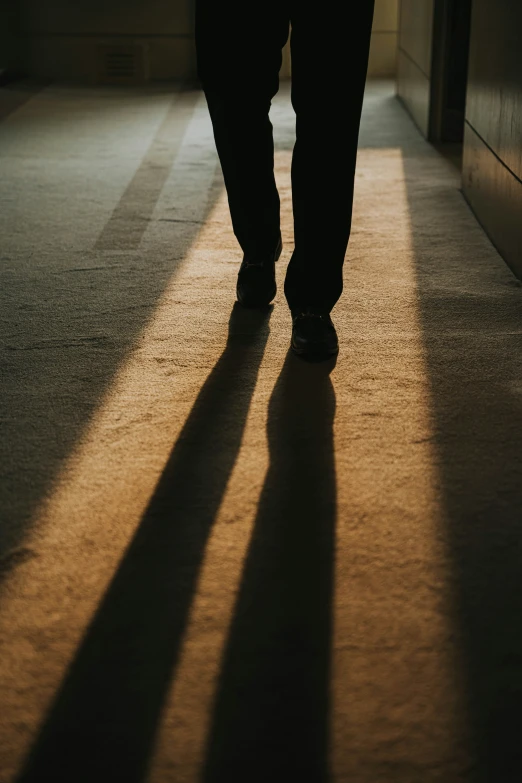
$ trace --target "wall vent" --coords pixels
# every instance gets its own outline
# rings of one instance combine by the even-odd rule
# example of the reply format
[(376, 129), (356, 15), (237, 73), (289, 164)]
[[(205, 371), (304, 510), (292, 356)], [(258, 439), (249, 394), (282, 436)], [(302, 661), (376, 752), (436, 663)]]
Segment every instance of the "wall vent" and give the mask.
[(147, 48), (142, 44), (99, 44), (98, 49), (98, 82), (105, 84), (140, 84), (148, 80), (148, 65)]

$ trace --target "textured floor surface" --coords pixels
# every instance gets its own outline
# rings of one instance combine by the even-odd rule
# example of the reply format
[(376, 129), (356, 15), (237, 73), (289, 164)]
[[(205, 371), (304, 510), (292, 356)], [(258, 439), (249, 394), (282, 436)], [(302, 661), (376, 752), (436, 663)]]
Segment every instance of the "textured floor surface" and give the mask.
[[(301, 363), (288, 355), (290, 319), (281, 292), (270, 313), (245, 313), (232, 307), (239, 254), (231, 229), (204, 101), (199, 93), (49, 88), (31, 95), (8, 94), (0, 132), (1, 525), (0, 530), (0, 782), (74, 783), (267, 783), (434, 783), (519, 781), (522, 685), (522, 290), (483, 233), (460, 195), (458, 170), (423, 141), (385, 84), (367, 90), (360, 142), (354, 226), (345, 273), (345, 294), (334, 312), (342, 349), (335, 368)], [(294, 120), (285, 88), (273, 108), (285, 249), (277, 271), (281, 285), (292, 242), (289, 174)], [(335, 148), (324, 149), (324, 165), (335, 166)]]

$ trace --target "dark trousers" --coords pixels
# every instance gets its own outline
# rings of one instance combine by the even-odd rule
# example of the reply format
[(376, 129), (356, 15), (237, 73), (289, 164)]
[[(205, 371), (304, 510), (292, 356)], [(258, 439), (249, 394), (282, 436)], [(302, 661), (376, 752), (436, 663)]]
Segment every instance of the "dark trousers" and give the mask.
[(310, 307), (330, 311), (342, 293), (342, 268), (350, 234), (356, 153), (373, 15), (374, 0), (322, 0), (314, 4), (303, 0), (196, 0), (196, 39), (199, 77), (206, 95), (227, 190), (234, 232), (245, 254), (258, 257), (274, 250), (280, 235), (280, 204), (274, 177), (274, 147), (269, 112), (272, 97), (277, 93), (282, 54), (291, 23), (292, 104), (296, 114), (296, 140), (292, 162), (292, 184), (295, 246), (285, 280), (285, 295), (292, 311)]

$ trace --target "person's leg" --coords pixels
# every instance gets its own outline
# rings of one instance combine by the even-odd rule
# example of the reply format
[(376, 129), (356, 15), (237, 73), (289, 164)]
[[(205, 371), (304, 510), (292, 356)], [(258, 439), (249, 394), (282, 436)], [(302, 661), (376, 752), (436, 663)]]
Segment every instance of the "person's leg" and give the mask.
[(224, 176), (235, 234), (246, 256), (255, 259), (274, 252), (280, 238), (280, 204), (274, 176), (272, 127), (269, 118), (270, 103), (278, 88), (278, 76), (281, 65), (281, 51), (288, 37), (289, 15), (287, 0), (196, 0), (196, 40), (199, 76), (206, 96), (213, 125), (216, 144)]
[(341, 24), (338, 18), (339, 0), (323, 0), (319, 7), (292, 0), (291, 16), (292, 30), (292, 100), (297, 120), (297, 136), (292, 165), (295, 249), (287, 271), (285, 293), (292, 312), (310, 310), (329, 313), (342, 293), (342, 268), (350, 234), (355, 166), (360, 119), (369, 52), (374, 0), (359, 0), (353, 4), (352, 20)]

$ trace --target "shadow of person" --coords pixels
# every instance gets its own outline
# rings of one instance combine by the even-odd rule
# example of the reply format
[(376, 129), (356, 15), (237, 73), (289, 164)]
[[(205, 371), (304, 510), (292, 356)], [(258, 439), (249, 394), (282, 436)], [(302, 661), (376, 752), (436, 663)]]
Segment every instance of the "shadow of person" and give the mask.
[(239, 450), (243, 431), (269, 331), (270, 311), (246, 311), (236, 305), (231, 314), (227, 346), (202, 388), (170, 456), (140, 524), (74, 658), (18, 782), (43, 781), (86, 783), (139, 783), (144, 780), (166, 692), (174, 672), (206, 542)]
[[(121, 370), (159, 313), (158, 305), (181, 271), (188, 249), (197, 242), (224, 190), (209, 130), (183, 147), (177, 159), (179, 139), (192, 115), (199, 124), (198, 93), (174, 92), (166, 113), (137, 168), (109, 217), (108, 207), (113, 197), (99, 202), (94, 222), (90, 211), (95, 201), (85, 195), (80, 201), (63, 196), (74, 191), (83, 176), (72, 152), (65, 169), (43, 166), (37, 186), (57, 199), (47, 226), (45, 198), (38, 205), (41, 223), (35, 220), (30, 194), (36, 187), (34, 178), (19, 185), (29, 188), (12, 214), (5, 209), (0, 272), (0, 342), (2, 346), (2, 370), (0, 374), (0, 463), (3, 467), (0, 485), (0, 504), (3, 523), (0, 527), (0, 585), (19, 565), (37, 555), (29, 534), (39, 522), (42, 503), (51, 495), (70, 458), (88, 431)], [(20, 129), (9, 136), (23, 146), (38, 128), (33, 154), (38, 156), (51, 135), (72, 144), (73, 127), (94, 146), (101, 143), (132, 170), (135, 163), (120, 150), (122, 106), (143, 106), (145, 117), (161, 92), (168, 93), (172, 88), (158, 87), (139, 95), (108, 91), (93, 98), (87, 113), (82, 92), (51, 89), (34, 98), (14, 120)], [(162, 224), (152, 216), (176, 157), (180, 167), (175, 179), (182, 212), (180, 222)], [(101, 158), (93, 158), (91, 172), (99, 187), (116, 196), (119, 186)], [(8, 133), (8, 122), (1, 122), (3, 107), (10, 92), (31, 97), (32, 85), (24, 81), (0, 90), (0, 134)], [(130, 122), (125, 132), (141, 146), (143, 127)], [(95, 243), (93, 231), (104, 215), (107, 221)], [(146, 247), (137, 247), (146, 230), (152, 229)], [(2, 179), (0, 188), (9, 193), (9, 179)]]
[(269, 407), (268, 432), (270, 463), (261, 497), (225, 655), (210, 732), (204, 776), (205, 783), (287, 781), (314, 783), (327, 780), (327, 742), (336, 498), (333, 434), (335, 395), (329, 375), (332, 365), (306, 364), (289, 353), (274, 390)]

